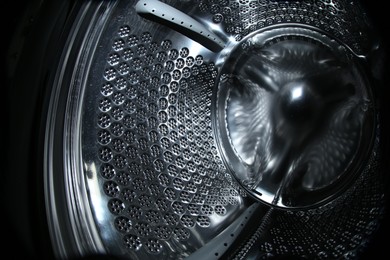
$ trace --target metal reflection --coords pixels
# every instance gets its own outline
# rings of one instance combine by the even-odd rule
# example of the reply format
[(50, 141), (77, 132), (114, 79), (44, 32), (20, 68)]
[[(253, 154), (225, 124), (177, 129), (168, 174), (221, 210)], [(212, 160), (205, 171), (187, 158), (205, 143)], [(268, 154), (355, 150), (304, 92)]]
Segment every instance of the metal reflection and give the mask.
[(353, 175), (350, 165), (357, 160), (359, 150), (367, 138), (371, 137), (371, 130), (364, 129), (364, 125), (371, 112), (363, 109), (370, 98), (363, 81), (360, 77), (354, 64), (338, 47), (334, 49), (322, 41), (317, 41), (303, 35), (303, 30), (297, 35), (285, 35), (270, 39), (260, 33), (250, 37), (234, 50), (223, 66), (219, 93), (224, 102), (219, 102), (223, 107), (220, 113), (223, 123), (222, 138), (226, 138), (223, 146), (231, 146), (226, 151), (229, 160), (237, 162), (231, 164), (235, 175), (241, 184), (254, 196), (269, 203), (284, 207), (295, 207), (310, 206), (331, 197), (345, 185), (342, 180)]

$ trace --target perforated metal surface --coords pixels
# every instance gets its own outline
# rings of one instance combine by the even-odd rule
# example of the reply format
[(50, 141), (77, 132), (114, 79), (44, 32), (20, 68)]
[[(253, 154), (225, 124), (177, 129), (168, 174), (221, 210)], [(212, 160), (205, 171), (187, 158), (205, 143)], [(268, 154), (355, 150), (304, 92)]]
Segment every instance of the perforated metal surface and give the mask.
[(91, 100), (84, 112), (84, 160), (96, 168), (96, 180), (100, 185), (100, 195), (91, 198), (93, 204), (106, 204), (106, 211), (110, 212), (100, 224), (114, 230), (109, 231), (119, 242), (118, 247), (124, 249), (124, 254), (136, 254), (140, 257), (150, 257), (157, 254), (168, 256), (183, 257), (198, 249), (230, 224), (228, 219), (234, 219), (242, 213), (245, 204), (244, 199), (245, 195), (227, 172), (218, 152), (212, 127), (211, 96), (218, 72), (208, 50), (191, 49), (191, 42), (186, 42), (182, 35), (160, 27), (161, 32), (156, 32), (154, 23), (146, 22), (138, 16), (131, 15), (134, 7), (118, 8), (119, 12), (128, 11), (123, 14), (123, 19), (110, 25), (102, 39), (102, 48), (97, 50), (92, 67), (97, 72), (92, 74), (90, 81), (91, 88), (86, 92), (86, 100)]
[(367, 167), (355, 185), (344, 194), (332, 202), (320, 207), (308, 210), (298, 211), (292, 211), (270, 210), (265, 221), (267, 225), (254, 231), (250, 239), (235, 250), (234, 259), (245, 259), (257, 254), (261, 259), (272, 259), (276, 256), (284, 255), (293, 256), (299, 256), (309, 259), (359, 259), (361, 254), (371, 243), (370, 238), (380, 227), (385, 208), (385, 198), (382, 191), (384, 180), (379, 173), (378, 160), (381, 156), (376, 154), (369, 159)]
[[(278, 255), (295, 255), (319, 258), (324, 257), (354, 257), (363, 248), (377, 226), (382, 212), (383, 190), (380, 174), (376, 167), (378, 156), (376, 142), (370, 159), (342, 192), (320, 207), (297, 211), (273, 209), (248, 195), (234, 176), (234, 169), (222, 146), (217, 107), (222, 68), (232, 49), (253, 32), (290, 26), (313, 32), (311, 43), (327, 38), (332, 46), (342, 42), (347, 57), (359, 58), (355, 54), (364, 55), (371, 46), (368, 37), (360, 32), (367, 32), (368, 25), (359, 6), (351, 1), (221, 1), (163, 1), (177, 10), (167, 13), (153, 8), (153, 1), (143, 2), (149, 8), (142, 14), (136, 12), (134, 1), (115, 1), (101, 4), (102, 13), (97, 12), (89, 37), (97, 41), (81, 50), (91, 59), (82, 63), (82, 54), (74, 72), (74, 86), (68, 97), (69, 114), (65, 119), (65, 139), (71, 139), (73, 146), (64, 152), (68, 165), (82, 181), (68, 184), (75, 190), (81, 189), (84, 196), (75, 197), (68, 207), (88, 206), (91, 214), (86, 217), (98, 242), (85, 245), (89, 252), (94, 250), (118, 256), (139, 259), (201, 257), (215, 258), (224, 257), (243, 259), (255, 255), (266, 258)], [(216, 46), (208, 41), (196, 41), (197, 35), (204, 38), (207, 32), (193, 30), (187, 22), (194, 19), (225, 42)], [(82, 219), (75, 213), (74, 222), (80, 224)], [(182, 13), (188, 16), (179, 23)]]
[(321, 0), (313, 1), (306, 0), (302, 1), (294, 1), (240, 0), (234, 1), (222, 0), (220, 1), (200, 1), (199, 7), (202, 13), (206, 13), (212, 22), (216, 24), (221, 24), (226, 32), (234, 37), (236, 41), (242, 40), (245, 36), (254, 31), (270, 26), (283, 23), (296, 23), (309, 25), (322, 30), (340, 39), (357, 52), (367, 51), (370, 47), (370, 41), (367, 35), (361, 34), (369, 29), (367, 18), (361, 6), (356, 2), (328, 0), (322, 1)]

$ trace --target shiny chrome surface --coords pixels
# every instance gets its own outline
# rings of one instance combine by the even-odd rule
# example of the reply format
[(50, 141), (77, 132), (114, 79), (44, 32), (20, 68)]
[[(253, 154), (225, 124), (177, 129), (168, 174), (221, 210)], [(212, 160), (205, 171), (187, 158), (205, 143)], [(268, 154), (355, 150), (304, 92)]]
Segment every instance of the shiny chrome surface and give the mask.
[[(300, 255), (321, 256), (325, 253), (343, 255), (356, 254), (377, 227), (383, 201), (379, 174), (376, 170), (379, 138), (369, 83), (363, 66), (371, 43), (361, 31), (367, 30), (365, 22), (351, 23), (362, 15), (357, 7), (349, 2), (265, 1), (152, 1), (115, 1), (86, 1), (69, 37), (68, 48), (63, 54), (55, 82), (47, 126), (45, 183), (50, 230), (57, 255), (62, 258), (99, 253), (134, 259), (231, 258), (270, 257), (278, 255)], [(349, 243), (355, 233), (363, 238), (354, 244)], [(344, 205), (352, 205), (347, 216), (342, 211)], [(351, 24), (360, 28), (361, 32), (349, 31)], [(336, 249), (327, 244), (334, 240), (340, 247)], [(352, 223), (360, 223), (359, 230)], [(363, 201), (362, 205), (350, 202)]]
[(242, 40), (231, 52), (222, 67), (217, 97), (219, 120), (218, 124), (221, 131), (222, 145), (233, 173), (244, 187), (257, 198), (275, 206), (296, 208), (310, 206), (324, 201), (336, 194), (347, 184), (354, 185), (350, 177), (355, 175), (356, 169), (361, 161), (361, 152), (369, 149), (374, 130), (373, 111), (369, 106), (372, 101), (366, 80), (356, 64), (357, 57), (348, 56), (345, 46), (317, 32), (309, 29), (283, 25), (285, 26), (255, 33)]

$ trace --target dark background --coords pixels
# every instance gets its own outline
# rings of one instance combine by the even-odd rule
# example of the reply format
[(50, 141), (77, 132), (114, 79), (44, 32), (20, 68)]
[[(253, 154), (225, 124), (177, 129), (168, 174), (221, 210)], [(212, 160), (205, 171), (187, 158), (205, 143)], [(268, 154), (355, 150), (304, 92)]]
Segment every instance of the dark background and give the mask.
[[(1, 215), (3, 219), (0, 223), (1, 249), (2, 254), (11, 254), (11, 258), (21, 258), (28, 259), (37, 257), (44, 258), (53, 258), (44, 220), (35, 218), (44, 218), (44, 213), (40, 207), (42, 196), (37, 190), (31, 187), (38, 184), (31, 180), (36, 174), (32, 168), (30, 183), (26, 183), (27, 191), (34, 191), (31, 195), (32, 201), (38, 205), (18, 205), (22, 208), (26, 206), (29, 210), (21, 211), (21, 215), (35, 212), (29, 221), (21, 223), (26, 217), (19, 219), (7, 218), (8, 209), (6, 205), (10, 203), (20, 203), (17, 201), (13, 201), (15, 194), (8, 191), (23, 192), (17, 187), (9, 188), (10, 182), (2, 182), (9, 175), (13, 174), (13, 164), (14, 158), (10, 158), (7, 152), (8, 146), (13, 144), (9, 138), (14, 130), (8, 124), (13, 112), (9, 110), (11, 103), (16, 102), (9, 94), (11, 85), (10, 78), (17, 64), (23, 59), (22, 55), (23, 51), (35, 52), (31, 39), (40, 40), (34, 38), (34, 32), (45, 30), (45, 27), (50, 25), (52, 17), (46, 13), (47, 3), (51, 1), (50, 8), (61, 2), (56, 0), (47, 1), (43, 0), (16, 0), (3, 2), (0, 16), (2, 41), (1, 52), (1, 76), (2, 118), (6, 123), (2, 124), (3, 132), (3, 137), (2, 156), (1, 154), (3, 168), (0, 177), (0, 203)], [(386, 50), (390, 50), (390, 44), (388, 36), (390, 32), (390, 9), (381, 1), (363, 0), (362, 3), (374, 25), (374, 30), (381, 36)], [(388, 252), (390, 247), (388, 236), (389, 232), (389, 213), (387, 212), (385, 217), (386, 219), (368, 251), (363, 255), (363, 259), (371, 259), (380, 252)], [(390, 160), (389, 143), (389, 119), (385, 121), (383, 135), (385, 139), (385, 162), (388, 169)], [(23, 233), (15, 230), (15, 226), (33, 226), (30, 231), (33, 235), (35, 241), (26, 240)], [(385, 67), (385, 88), (390, 79), (389, 60), (387, 57)], [(383, 90), (384, 100), (389, 98), (387, 90)], [(384, 111), (389, 111), (388, 102), (384, 102)], [(40, 163), (28, 161), (29, 164), (35, 165)], [(24, 77), (23, 73), (17, 77)], [(24, 163), (22, 158), (19, 163)], [(64, 12), (70, 11), (65, 8)]]

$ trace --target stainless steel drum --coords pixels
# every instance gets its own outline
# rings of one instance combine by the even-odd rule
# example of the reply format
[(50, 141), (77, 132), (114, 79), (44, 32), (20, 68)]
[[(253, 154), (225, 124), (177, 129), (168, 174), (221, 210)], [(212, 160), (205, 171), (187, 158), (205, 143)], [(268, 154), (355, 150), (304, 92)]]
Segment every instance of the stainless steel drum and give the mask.
[(45, 205), (51, 239), (56, 258), (69, 258), (100, 254), (133, 259), (263, 259), (294, 256), (311, 259), (357, 259), (368, 245), (380, 225), (385, 203), (386, 174), (379, 165), (382, 160), (380, 111), (377, 91), (380, 76), (381, 45), (371, 33), (372, 27), (358, 1), (341, 0), (295, 1), (214, 0), (142, 1), (83, 1), (79, 5), (52, 81), (45, 133), (44, 168)]

